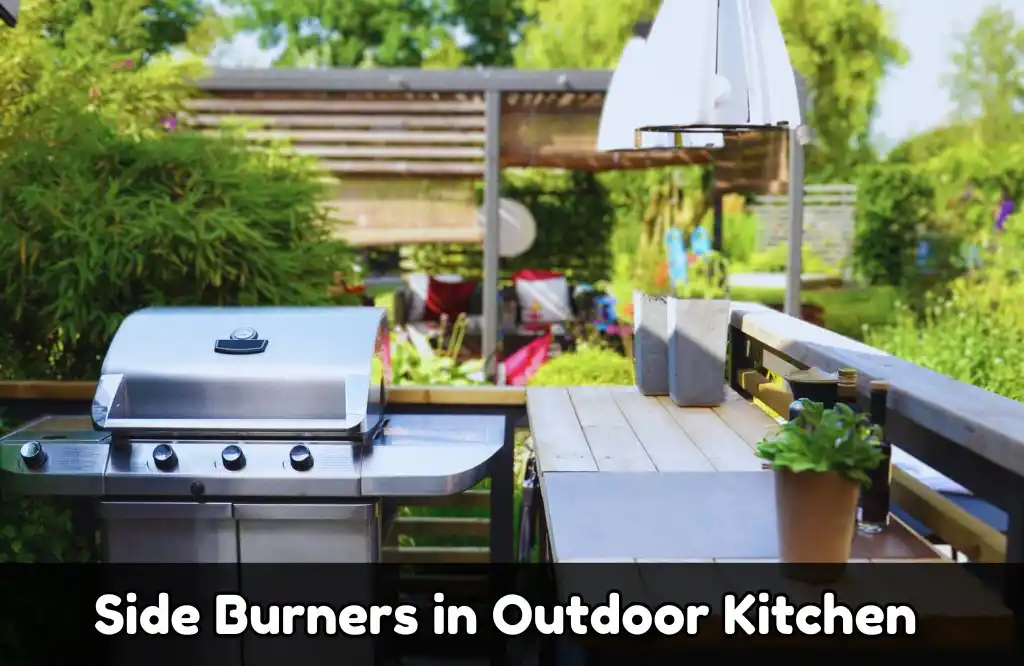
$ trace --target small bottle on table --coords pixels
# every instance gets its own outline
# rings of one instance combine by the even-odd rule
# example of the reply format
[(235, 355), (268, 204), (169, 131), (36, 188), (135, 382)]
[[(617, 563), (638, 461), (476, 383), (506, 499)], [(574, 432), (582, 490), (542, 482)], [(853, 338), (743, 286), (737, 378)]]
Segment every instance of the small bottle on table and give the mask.
[(856, 369), (848, 368), (841, 368), (838, 372), (838, 379), (836, 388), (837, 396), (837, 403), (844, 403), (856, 412), (860, 411), (858, 407), (857, 399), (858, 373)]
[(890, 512), (891, 465), (891, 448), (885, 437), (886, 411), (887, 407), (888, 383), (881, 381), (872, 381), (870, 389), (870, 415), (872, 423), (881, 429), (882, 435), (880, 445), (884, 457), (877, 468), (867, 472), (872, 485), (861, 490), (858, 530), (867, 534), (878, 534), (889, 526)]

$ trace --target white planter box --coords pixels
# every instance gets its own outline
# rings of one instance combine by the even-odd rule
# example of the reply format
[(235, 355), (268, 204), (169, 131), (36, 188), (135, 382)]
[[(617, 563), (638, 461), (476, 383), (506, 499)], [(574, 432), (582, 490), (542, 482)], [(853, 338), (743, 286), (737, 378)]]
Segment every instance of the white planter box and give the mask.
[(633, 352), (634, 358), (636, 385), (642, 394), (650, 396), (669, 395), (668, 372), (669, 355), (668, 336), (667, 309), (668, 298), (652, 296), (638, 291), (633, 294), (634, 318)]
[(678, 299), (670, 297), (667, 301), (667, 318), (668, 341), (667, 368), (669, 395), (675, 404), (681, 406), (718, 406), (726, 399), (724, 389), (727, 343), (731, 309), (729, 300)]

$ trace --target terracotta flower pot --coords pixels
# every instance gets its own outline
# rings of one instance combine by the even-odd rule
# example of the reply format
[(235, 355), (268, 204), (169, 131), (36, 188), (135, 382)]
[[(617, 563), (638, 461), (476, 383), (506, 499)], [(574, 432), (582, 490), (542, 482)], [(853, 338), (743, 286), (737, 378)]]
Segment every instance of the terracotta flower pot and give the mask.
[(811, 472), (795, 473), (788, 469), (776, 469), (774, 473), (780, 559), (785, 564), (820, 564), (843, 565), (850, 559), (860, 485), (836, 472)]

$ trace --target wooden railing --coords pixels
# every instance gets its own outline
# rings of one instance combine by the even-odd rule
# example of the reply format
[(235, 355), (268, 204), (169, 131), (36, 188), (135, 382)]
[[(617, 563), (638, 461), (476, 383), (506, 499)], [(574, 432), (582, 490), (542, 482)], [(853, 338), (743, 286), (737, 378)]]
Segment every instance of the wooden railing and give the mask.
[[(393, 503), (397, 510), (397, 516), (385, 541), (382, 554), (385, 561), (397, 563), (458, 563), (511, 562), (514, 554), (514, 434), (516, 426), (525, 426), (525, 389), (510, 387), (400, 387), (390, 389), (389, 402), (400, 410), (421, 413), (441, 411), (445, 413), (495, 414), (506, 417), (505, 445), (492, 461), (488, 471), (489, 488), (471, 490), (451, 496), (400, 498)], [(48, 414), (87, 414), (95, 391), (95, 381), (26, 381), (22, 382), (0, 382), (0, 417), (10, 425)], [(439, 538), (450, 540), (470, 539), (481, 545), (420, 546), (415, 542)], [(430, 508), (440, 510), (438, 515), (431, 515)]]
[[(1021, 562), (1024, 510), (1024, 404), (957, 381), (826, 330), (756, 304), (733, 303), (730, 381), (735, 389), (777, 414), (786, 414), (793, 396), (784, 384), (773, 379), (812, 368), (831, 373), (844, 366), (858, 369), (860, 400), (866, 405), (870, 380), (886, 380), (890, 386), (886, 429), (889, 439), (896, 446), (1010, 515), (1007, 535), (1001, 533), (897, 467), (893, 471), (893, 503), (934, 532), (938, 539), (977, 563)], [(1020, 581), (1008, 575), (1009, 596), (1020, 599)]]

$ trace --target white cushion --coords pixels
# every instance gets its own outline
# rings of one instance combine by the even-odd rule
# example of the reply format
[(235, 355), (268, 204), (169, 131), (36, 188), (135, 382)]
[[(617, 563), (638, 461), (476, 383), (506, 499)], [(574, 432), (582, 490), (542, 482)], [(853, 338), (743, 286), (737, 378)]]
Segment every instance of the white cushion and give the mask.
[(565, 277), (559, 277), (534, 280), (517, 280), (515, 286), (522, 324), (545, 324), (566, 322), (572, 319), (572, 311), (568, 281)]

